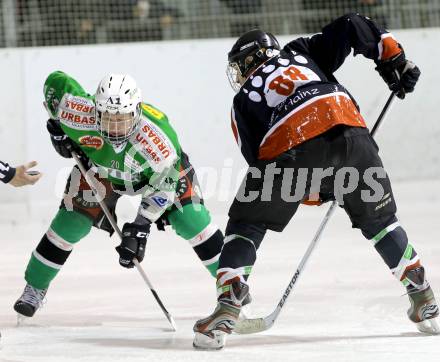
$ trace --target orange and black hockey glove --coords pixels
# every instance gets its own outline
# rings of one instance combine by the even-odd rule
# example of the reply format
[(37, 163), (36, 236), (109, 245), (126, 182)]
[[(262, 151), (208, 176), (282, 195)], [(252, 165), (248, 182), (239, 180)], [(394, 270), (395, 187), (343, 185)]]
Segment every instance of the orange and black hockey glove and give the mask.
[(401, 99), (405, 99), (405, 94), (413, 91), (421, 73), (419, 68), (412, 62), (406, 59), (404, 51), (403, 50), (398, 54), (389, 59), (385, 60), (376, 61), (376, 69), (392, 91)]

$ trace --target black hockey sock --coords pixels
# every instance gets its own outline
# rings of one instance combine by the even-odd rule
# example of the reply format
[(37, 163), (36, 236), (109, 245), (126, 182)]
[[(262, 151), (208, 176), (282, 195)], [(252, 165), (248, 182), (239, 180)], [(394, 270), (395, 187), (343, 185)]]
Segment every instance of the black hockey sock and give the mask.
[(405, 284), (405, 278), (407, 271), (415, 268), (420, 265), (420, 261), (416, 252), (408, 240), (406, 233), (394, 216), (390, 221), (380, 228), (370, 228), (370, 230), (363, 230), (363, 234), (369, 238), (372, 241), (375, 248), (391, 270), (394, 276)]
[(230, 292), (230, 285), (235, 282), (247, 283), (246, 282), (256, 260), (256, 252), (261, 243), (266, 231), (264, 227), (248, 224), (236, 223), (229, 221), (226, 231), (226, 236), (224, 240), (224, 244), (219, 261), (219, 266), (217, 272), (217, 294), (220, 299)]
[(223, 236), (222, 231), (218, 230), (207, 239), (202, 241), (201, 243), (193, 247), (193, 249), (196, 253), (202, 262), (212, 275), (215, 277), (217, 272), (219, 255), (222, 249), (223, 245)]

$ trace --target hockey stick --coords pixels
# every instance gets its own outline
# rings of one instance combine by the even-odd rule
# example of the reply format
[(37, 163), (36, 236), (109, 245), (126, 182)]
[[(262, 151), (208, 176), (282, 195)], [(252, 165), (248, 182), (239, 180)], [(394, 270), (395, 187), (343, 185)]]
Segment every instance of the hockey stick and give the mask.
[[(90, 178), (81, 161), (78, 155), (75, 151), (71, 151), (72, 155), (76, 162), (82, 174), (91, 188), (94, 194), (97, 198), (97, 200), (105, 215), (113, 228), (117, 233), (122, 240), (122, 233), (104, 201), (101, 198), (92, 178)], [(172, 316), (167, 310), (163, 304), (154, 288), (148, 278), (145, 272), (140, 264), (137, 259), (133, 259), (133, 262), (145, 282), (171, 325), (174, 331), (177, 331), (177, 327), (175, 322)]]
[[(246, 319), (238, 321), (233, 332), (240, 334), (249, 334), (261, 332), (267, 330), (273, 326), (290, 294), (296, 284), (320, 238), (328, 222), (336, 209), (337, 202), (335, 199), (332, 203), (320, 225), (313, 238), (296, 271), (284, 292), (277, 306), (273, 312), (267, 316), (262, 318)], [(374, 137), (381, 124), (395, 97), (393, 92), (389, 97), (378, 118), (371, 131), (371, 135)]]

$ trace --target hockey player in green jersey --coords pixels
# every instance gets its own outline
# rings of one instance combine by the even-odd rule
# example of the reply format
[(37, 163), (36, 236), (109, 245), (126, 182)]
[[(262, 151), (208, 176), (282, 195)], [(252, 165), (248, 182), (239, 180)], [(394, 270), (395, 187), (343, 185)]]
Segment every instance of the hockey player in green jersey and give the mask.
[[(188, 241), (211, 274), (215, 276), (223, 241), (223, 234), (212, 222), (208, 211), (204, 206), (195, 174), (186, 154), (182, 150), (175, 132), (169, 122), (166, 115), (151, 105), (142, 102), (141, 92), (133, 78), (128, 75), (111, 74), (102, 79), (94, 96), (87, 94), (78, 82), (63, 72), (57, 71), (49, 75), (44, 85), (45, 104), (50, 117), (47, 124), (53, 146), (62, 157), (70, 158), (72, 149), (81, 155), (82, 161), (100, 184), (100, 194), (105, 194), (104, 200), (113, 215), (118, 198), (123, 194), (143, 194), (135, 221), (123, 225), (121, 243), (116, 249), (119, 254), (119, 265), (128, 268), (133, 267), (133, 259), (143, 260), (147, 240), (152, 223), (157, 223), (159, 230), (169, 223), (177, 234)], [(60, 208), (47, 231), (32, 254), (25, 273), (26, 286), (23, 293), (13, 307), (21, 315), (32, 317), (40, 305), (50, 284), (66, 261), (75, 245), (88, 234), (93, 226), (113, 233), (113, 229), (92, 194), (89, 186), (76, 166), (72, 170)]]

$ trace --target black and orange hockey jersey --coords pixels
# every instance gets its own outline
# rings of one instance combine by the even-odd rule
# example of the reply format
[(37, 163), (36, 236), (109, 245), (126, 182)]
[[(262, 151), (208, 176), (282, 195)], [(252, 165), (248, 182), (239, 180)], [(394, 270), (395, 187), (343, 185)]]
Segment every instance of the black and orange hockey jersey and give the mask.
[(234, 98), (231, 114), (232, 129), (238, 144), (247, 162), (251, 164), (258, 159), (269, 160), (294, 147), (325, 132), (336, 125), (346, 125), (356, 127), (367, 127), (352, 96), (336, 79), (333, 74), (342, 64), (353, 48), (354, 55), (361, 54), (372, 60), (386, 60), (398, 54), (402, 51), (397, 42), (389, 32), (380, 28), (371, 20), (358, 14), (349, 14), (338, 19), (323, 28), (322, 32), (309, 38), (299, 38), (290, 42), (276, 55), (258, 67), (246, 81)]

